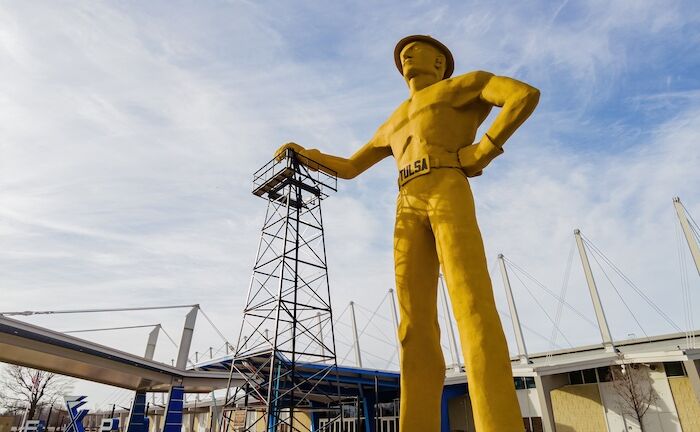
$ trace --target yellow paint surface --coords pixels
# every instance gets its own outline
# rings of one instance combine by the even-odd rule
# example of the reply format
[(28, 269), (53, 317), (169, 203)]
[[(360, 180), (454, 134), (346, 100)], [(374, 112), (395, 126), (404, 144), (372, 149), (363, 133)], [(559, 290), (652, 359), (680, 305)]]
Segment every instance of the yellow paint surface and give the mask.
[(688, 377), (673, 377), (668, 379), (671, 390), (683, 431), (686, 432), (700, 432), (700, 405), (694, 393)]
[[(401, 188), (397, 202), (394, 247), (396, 287), (401, 317), (399, 332), (401, 351), (401, 386), (400, 431), (405, 432), (440, 431), (440, 404), (446, 364), (441, 349), (437, 310), (437, 284), (440, 267), (445, 276), (461, 338), (476, 428), (480, 432), (518, 432), (524, 429), (513, 381), (506, 341), (495, 305), (482, 239), (476, 219), (475, 206), (468, 179), (479, 175), (493, 159), (503, 153), (502, 145), (531, 114), (539, 100), (539, 91), (523, 82), (482, 71), (476, 71), (445, 79), (451, 67), (451, 56), (444, 46), (427, 37), (419, 37), (396, 50), (397, 64), (409, 89), (409, 98), (403, 102), (365, 145), (348, 158), (330, 155), (292, 143), (284, 144), (276, 153), (277, 158), (283, 158), (289, 149), (322, 166), (309, 164), (310, 169), (319, 169), (346, 179), (354, 178), (384, 158), (393, 156), (396, 160)], [(477, 131), (494, 106), (502, 108), (483, 136), (475, 142)]]
[(551, 397), (557, 432), (599, 432), (607, 430), (604, 411), (600, 395), (597, 384), (586, 384), (584, 385), (573, 385), (567, 386), (551, 391)]

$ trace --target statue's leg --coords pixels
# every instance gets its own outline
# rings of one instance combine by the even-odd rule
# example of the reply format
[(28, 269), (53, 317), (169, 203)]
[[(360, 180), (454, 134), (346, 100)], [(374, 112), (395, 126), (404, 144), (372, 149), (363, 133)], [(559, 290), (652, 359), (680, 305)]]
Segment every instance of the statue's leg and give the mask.
[(473, 198), (467, 180), (457, 170), (440, 170), (438, 175), (431, 174), (435, 191), (429, 207), (429, 216), (438, 247), (438, 253), (452, 302), (454, 313), (459, 329), (476, 429), (480, 432), (516, 432), (525, 430), (515, 390), (507, 344), (496, 308), (481, 235), (477, 224)]
[(435, 246), (435, 241), (429, 225), (424, 201), (416, 198), (407, 193), (411, 184), (420, 181), (416, 179), (401, 190), (399, 194), (394, 239), (394, 249), (396, 280), (396, 288), (400, 311), (399, 335), (401, 352), (401, 381), (400, 422), (399, 431), (404, 432), (436, 432), (440, 430), (440, 404), (445, 372), (445, 363), (440, 344), (440, 331), (437, 316), (437, 290), (438, 262)]

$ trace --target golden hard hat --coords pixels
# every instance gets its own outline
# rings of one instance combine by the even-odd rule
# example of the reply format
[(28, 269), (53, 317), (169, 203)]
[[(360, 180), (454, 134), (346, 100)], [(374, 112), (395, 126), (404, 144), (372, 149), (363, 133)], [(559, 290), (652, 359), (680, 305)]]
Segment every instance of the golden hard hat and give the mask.
[(421, 41), (429, 44), (436, 48), (445, 56), (446, 60), (445, 71), (443, 79), (449, 78), (452, 74), (454, 70), (454, 59), (452, 54), (448, 48), (444, 44), (428, 35), (413, 35), (402, 38), (397, 44), (394, 50), (394, 55), (395, 63), (400, 73), (403, 75), (403, 69), (400, 54), (405, 46), (412, 42)]

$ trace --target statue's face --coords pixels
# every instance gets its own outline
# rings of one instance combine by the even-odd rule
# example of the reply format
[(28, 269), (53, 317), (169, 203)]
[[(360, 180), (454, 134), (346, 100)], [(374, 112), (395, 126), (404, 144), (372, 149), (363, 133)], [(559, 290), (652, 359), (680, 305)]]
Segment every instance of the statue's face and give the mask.
[(445, 57), (438, 49), (427, 43), (420, 41), (416, 41), (406, 45), (402, 50), (400, 54), (404, 76), (407, 81), (418, 75), (426, 75), (434, 77), (435, 83), (443, 78), (445, 70)]

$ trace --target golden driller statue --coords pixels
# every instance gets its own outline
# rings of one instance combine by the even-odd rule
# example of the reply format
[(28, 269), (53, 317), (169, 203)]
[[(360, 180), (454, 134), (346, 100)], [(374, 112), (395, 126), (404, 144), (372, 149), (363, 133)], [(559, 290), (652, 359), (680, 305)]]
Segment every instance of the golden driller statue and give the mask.
[[(437, 284), (440, 266), (445, 276), (460, 334), (476, 428), (480, 432), (514, 432), (524, 430), (514, 386), (506, 342), (496, 309), (481, 236), (476, 220), (475, 207), (468, 178), (478, 176), (491, 160), (502, 153), (502, 145), (530, 115), (539, 100), (539, 90), (513, 79), (478, 70), (449, 79), (455, 67), (452, 54), (442, 43), (428, 36), (414, 35), (400, 40), (394, 51), (395, 61), (409, 88), (409, 96), (377, 131), (373, 138), (349, 158), (335, 157), (288, 142), (278, 150), (277, 158), (288, 148), (332, 169), (342, 178), (350, 180), (387, 156), (393, 155), (397, 162), (399, 187), (394, 238), (396, 288), (400, 309), (401, 379), (400, 432), (435, 432), (440, 430), (440, 405), (446, 364), (441, 350), (437, 310)], [(495, 105), (502, 109), (479, 142), (473, 143), (478, 128)]]

